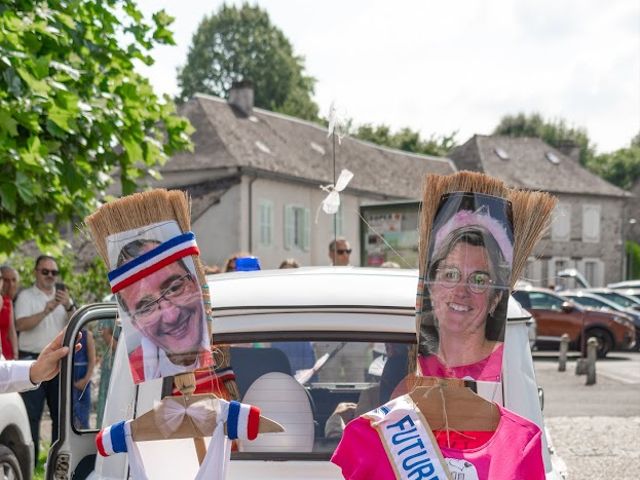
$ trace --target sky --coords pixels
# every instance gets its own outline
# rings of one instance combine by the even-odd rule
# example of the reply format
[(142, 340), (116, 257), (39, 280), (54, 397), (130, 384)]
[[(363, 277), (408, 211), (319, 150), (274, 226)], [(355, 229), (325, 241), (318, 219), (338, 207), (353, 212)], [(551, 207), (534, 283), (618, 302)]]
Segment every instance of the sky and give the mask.
[[(269, 13), (272, 23), (282, 30), (293, 46), (295, 53), (305, 57), (306, 73), (317, 79), (314, 98), (325, 117), (332, 101), (358, 125), (368, 123), (389, 125), (395, 130), (405, 127), (420, 131), (424, 137), (456, 133), (456, 140), (461, 144), (474, 134), (490, 134), (504, 115), (539, 112), (547, 120), (563, 119), (571, 126), (585, 128), (600, 153), (625, 147), (640, 130), (640, 0), (443, 0), (327, 0), (312, 2), (308, 0), (252, 0)], [(154, 49), (155, 66), (140, 69), (151, 81), (158, 93), (178, 93), (176, 70), (185, 63), (192, 37), (203, 17), (216, 12), (223, 2), (218, 0), (140, 0), (139, 5), (146, 15), (163, 8), (176, 19), (172, 27), (177, 45)]]

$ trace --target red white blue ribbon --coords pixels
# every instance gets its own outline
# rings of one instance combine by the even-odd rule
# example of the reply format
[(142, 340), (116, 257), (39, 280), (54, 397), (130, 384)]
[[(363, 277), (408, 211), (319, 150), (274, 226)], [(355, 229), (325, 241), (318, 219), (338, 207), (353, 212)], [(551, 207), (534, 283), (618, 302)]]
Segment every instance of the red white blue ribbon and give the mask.
[(229, 405), (227, 421), (227, 435), (229, 439), (234, 440), (238, 438), (243, 439), (253, 440), (258, 436), (260, 413), (260, 409), (252, 405), (244, 404), (234, 401), (230, 401)]
[(127, 447), (125, 438), (126, 434), (125, 421), (122, 421), (109, 426), (101, 430), (96, 437), (96, 447), (101, 456), (105, 457), (117, 453), (127, 452)]
[(111, 286), (112, 293), (116, 293), (124, 288), (133, 284), (138, 281), (168, 265), (171, 264), (184, 257), (192, 255), (199, 255), (199, 250), (197, 246), (193, 232), (186, 232), (167, 241), (150, 250), (121, 266), (109, 272), (108, 276)]

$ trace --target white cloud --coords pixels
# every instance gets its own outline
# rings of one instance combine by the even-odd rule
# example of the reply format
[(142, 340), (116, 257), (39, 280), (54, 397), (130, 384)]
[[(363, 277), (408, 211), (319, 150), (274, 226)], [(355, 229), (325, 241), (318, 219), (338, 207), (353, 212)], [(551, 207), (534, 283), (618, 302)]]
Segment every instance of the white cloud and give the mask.
[[(619, 0), (605, 4), (598, 0), (531, 0), (521, 1), (497, 0), (430, 2), (411, 0), (295, 1), (264, 0), (256, 2), (268, 11), (273, 21), (291, 41), (297, 54), (305, 55), (307, 72), (318, 79), (315, 98), (325, 115), (332, 100), (337, 100), (357, 123), (386, 123), (397, 129), (406, 126), (419, 129), (427, 136), (459, 130), (458, 141), (464, 141), (474, 133), (490, 133), (504, 114), (538, 111), (547, 118), (563, 118), (571, 124), (587, 128), (589, 135), (603, 152), (622, 147), (640, 130), (640, 5), (636, 0)], [(156, 0), (142, 5), (147, 13), (163, 8), (176, 18), (174, 29), (178, 47), (165, 47), (154, 52), (157, 64), (145, 71), (159, 92), (177, 93), (176, 67), (184, 63), (191, 38), (203, 16), (215, 12), (223, 2), (194, 0), (185, 5), (174, 0)]]

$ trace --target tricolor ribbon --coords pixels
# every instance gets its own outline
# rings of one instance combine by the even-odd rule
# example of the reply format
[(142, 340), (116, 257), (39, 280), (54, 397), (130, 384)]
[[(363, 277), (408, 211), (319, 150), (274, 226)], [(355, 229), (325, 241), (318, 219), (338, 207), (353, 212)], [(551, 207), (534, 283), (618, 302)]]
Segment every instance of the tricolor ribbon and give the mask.
[(125, 437), (126, 436), (125, 421), (122, 421), (109, 426), (101, 430), (96, 437), (96, 447), (101, 456), (105, 457), (117, 453), (127, 452), (127, 447)]
[(260, 411), (258, 407), (233, 401), (229, 402), (229, 409), (227, 421), (227, 434), (230, 440), (234, 440), (238, 438), (243, 439), (253, 440), (257, 437), (259, 428)]
[(143, 278), (184, 257), (192, 255), (199, 255), (199, 250), (195, 240), (195, 236), (193, 232), (186, 232), (167, 241), (159, 245), (153, 249), (135, 258), (123, 265), (109, 272), (108, 276), (111, 286), (112, 293), (116, 293), (124, 288), (133, 284)]

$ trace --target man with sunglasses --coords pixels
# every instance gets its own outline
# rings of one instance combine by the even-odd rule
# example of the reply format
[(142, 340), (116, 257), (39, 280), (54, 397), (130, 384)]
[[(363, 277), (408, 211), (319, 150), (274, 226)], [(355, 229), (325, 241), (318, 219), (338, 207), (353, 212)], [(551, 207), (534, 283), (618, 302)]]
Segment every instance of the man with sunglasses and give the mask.
[[(55, 259), (47, 255), (41, 255), (35, 261), (35, 285), (20, 292), (15, 303), (15, 316), (16, 330), (20, 333), (18, 341), (19, 349), (19, 359), (24, 360), (35, 360), (45, 348), (65, 327), (75, 307), (67, 291), (55, 288), (60, 273)], [(45, 401), (48, 406), (52, 421), (52, 442), (58, 438), (58, 402), (59, 378), (56, 374), (52, 379), (42, 382), (38, 388), (22, 394), (29, 417), (35, 452), (36, 462), (38, 457), (40, 424)]]
[(337, 266), (350, 266), (350, 255), (352, 251), (349, 243), (344, 237), (339, 237), (329, 243), (329, 256), (332, 265)]

